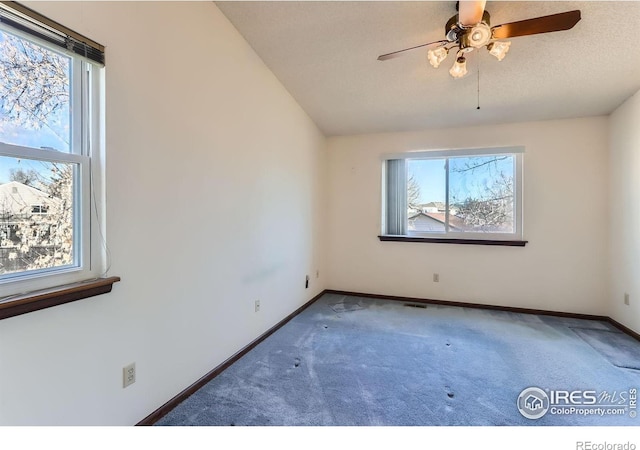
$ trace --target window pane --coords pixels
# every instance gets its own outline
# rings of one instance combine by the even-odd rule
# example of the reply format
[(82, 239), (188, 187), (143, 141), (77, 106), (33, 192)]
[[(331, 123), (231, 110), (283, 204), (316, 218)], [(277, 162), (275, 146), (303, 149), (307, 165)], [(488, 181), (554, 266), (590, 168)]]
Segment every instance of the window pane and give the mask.
[(449, 158), (449, 190), (450, 216), (450, 231), (463, 232), (514, 233), (514, 155), (496, 155), (493, 156)]
[(74, 260), (73, 191), (75, 164), (67, 163), (40, 161), (0, 156), (0, 275), (12, 274), (31, 270), (52, 268), (77, 264)]
[(0, 30), (0, 142), (38, 148), (49, 148), (69, 153), (71, 147), (70, 106), (70, 76), (71, 58), (55, 52), (17, 36)]
[(446, 184), (445, 159), (429, 159), (427, 160), (408, 160), (407, 196), (408, 216), (408, 231), (419, 232), (445, 232), (445, 210)]

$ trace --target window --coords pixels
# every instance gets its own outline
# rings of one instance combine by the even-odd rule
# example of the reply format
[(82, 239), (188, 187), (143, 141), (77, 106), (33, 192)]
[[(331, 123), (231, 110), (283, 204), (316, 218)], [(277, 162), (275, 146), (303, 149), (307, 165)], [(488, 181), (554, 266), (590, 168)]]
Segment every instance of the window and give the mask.
[(100, 210), (94, 202), (101, 196), (92, 189), (101, 179), (100, 125), (101, 117), (100, 96), (103, 54), (101, 46), (11, 1), (9, 5), (0, 3), (0, 228), (0, 301), (8, 295), (74, 282), (97, 276), (103, 271), (97, 217), (92, 211)]
[(522, 242), (522, 148), (459, 150), (408, 153), (389, 157), (384, 163), (384, 196), (382, 240), (403, 240), (397, 237), (424, 239), (432, 242), (438, 238), (442, 242), (481, 243)]
[(48, 212), (48, 206), (46, 205), (32, 205), (32, 214), (47, 214)]

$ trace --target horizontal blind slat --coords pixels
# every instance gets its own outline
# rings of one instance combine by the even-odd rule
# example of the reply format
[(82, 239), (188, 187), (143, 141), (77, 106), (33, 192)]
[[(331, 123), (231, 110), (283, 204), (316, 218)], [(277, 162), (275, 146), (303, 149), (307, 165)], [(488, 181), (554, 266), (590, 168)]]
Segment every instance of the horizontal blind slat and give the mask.
[(0, 23), (45, 41), (53, 45), (103, 65), (105, 62), (104, 47), (101, 45), (52, 21), (47, 19), (45, 24), (37, 19), (44, 17), (27, 8), (15, 2), (0, 2)]

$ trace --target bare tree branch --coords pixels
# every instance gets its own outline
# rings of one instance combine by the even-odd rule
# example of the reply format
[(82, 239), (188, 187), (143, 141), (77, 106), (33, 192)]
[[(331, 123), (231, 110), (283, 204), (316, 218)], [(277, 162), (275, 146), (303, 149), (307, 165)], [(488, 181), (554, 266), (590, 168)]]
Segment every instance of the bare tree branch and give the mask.
[(69, 144), (69, 139), (51, 125), (51, 119), (56, 113), (64, 108), (69, 108), (70, 95), (69, 91), (70, 69), (69, 58), (53, 52), (38, 45), (7, 33), (3, 33), (0, 42), (0, 110), (3, 120), (14, 124), (18, 124), (28, 129), (36, 129), (47, 128), (57, 136), (62, 142)]
[(461, 173), (467, 172), (469, 171), (473, 171), (481, 167), (487, 166), (489, 165), (496, 164), (500, 161), (506, 160), (506, 159), (511, 157), (509, 156), (495, 156), (488, 160), (481, 160), (486, 158), (472, 158), (475, 159), (480, 159), (481, 161), (476, 163), (471, 163), (467, 162), (463, 168), (456, 167), (451, 170), (452, 172)]
[[(31, 187), (14, 187), (18, 191), (9, 191), (3, 198), (0, 217), (0, 247), (2, 258), (0, 262), (0, 273), (13, 272), (62, 266), (73, 263), (73, 243), (74, 239), (73, 220), (73, 164), (41, 161), (43, 165), (42, 170), (14, 168), (10, 171), (10, 179)], [(30, 130), (49, 129), (64, 143), (69, 144), (69, 138), (63, 134), (70, 122), (64, 123), (64, 113), (61, 123), (56, 123), (60, 118), (60, 114), (70, 110), (70, 59), (62, 55), (8, 33), (0, 32), (0, 122)], [(21, 190), (30, 189), (29, 201), (19, 198)], [(32, 187), (40, 190), (42, 194), (33, 194)]]
[(508, 176), (501, 172), (499, 176), (494, 179), (492, 184), (485, 187), (478, 197), (473, 197), (467, 198), (459, 202), (457, 216), (464, 220), (464, 224), (473, 230), (479, 231), (506, 232), (511, 232), (513, 228), (513, 177)]
[(407, 205), (408, 209), (413, 210), (419, 210), (420, 188), (412, 173), (407, 180)]

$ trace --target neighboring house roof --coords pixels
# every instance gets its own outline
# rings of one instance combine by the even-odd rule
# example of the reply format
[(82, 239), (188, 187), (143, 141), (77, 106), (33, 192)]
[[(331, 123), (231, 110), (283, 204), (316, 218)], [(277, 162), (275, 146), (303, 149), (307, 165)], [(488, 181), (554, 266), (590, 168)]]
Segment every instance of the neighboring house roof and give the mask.
[(442, 210), (444, 211), (446, 207), (445, 203), (441, 202), (431, 202), (424, 204), (420, 205), (421, 207), (426, 208), (437, 208), (438, 210)]
[(14, 181), (0, 185), (0, 214), (12, 214), (16, 215), (23, 214), (31, 214), (33, 205), (41, 205), (52, 206), (61, 201), (37, 189), (19, 182)]
[[(428, 213), (420, 212), (409, 217), (409, 219), (414, 219), (422, 215), (434, 220), (443, 224), (445, 223), (445, 213)], [(449, 215), (449, 224), (450, 228), (458, 230), (463, 229), (465, 225), (463, 220), (454, 215)]]

